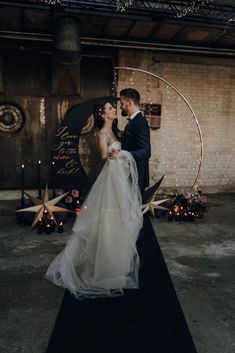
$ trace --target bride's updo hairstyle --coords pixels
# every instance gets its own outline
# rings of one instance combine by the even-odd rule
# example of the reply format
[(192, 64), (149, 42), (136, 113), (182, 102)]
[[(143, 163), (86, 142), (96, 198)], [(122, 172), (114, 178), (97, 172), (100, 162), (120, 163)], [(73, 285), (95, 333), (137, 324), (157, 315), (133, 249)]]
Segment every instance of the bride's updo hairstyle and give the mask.
[(104, 114), (105, 108), (105, 104), (108, 103), (103, 101), (98, 104), (95, 105), (93, 110), (94, 120), (95, 118), (95, 123), (98, 129), (101, 130), (104, 124), (104, 119), (102, 115)]
[[(112, 103), (107, 101), (103, 101), (98, 104), (95, 105), (93, 111), (93, 113), (95, 121), (95, 125), (97, 126), (98, 130), (101, 130), (104, 124), (104, 119), (102, 115), (104, 114), (105, 108), (106, 103), (111, 103), (109, 104), (113, 105)], [(114, 119), (113, 121), (112, 128), (114, 134), (119, 140), (121, 137), (121, 133), (117, 126), (118, 124), (118, 119)]]

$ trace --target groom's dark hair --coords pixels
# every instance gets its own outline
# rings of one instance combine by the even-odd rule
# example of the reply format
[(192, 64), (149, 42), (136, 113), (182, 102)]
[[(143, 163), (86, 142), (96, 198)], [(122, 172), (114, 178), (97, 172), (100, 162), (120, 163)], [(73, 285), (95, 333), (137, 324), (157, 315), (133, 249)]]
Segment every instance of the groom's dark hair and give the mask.
[(120, 96), (124, 96), (125, 97), (132, 100), (136, 105), (139, 105), (140, 101), (140, 95), (138, 91), (132, 88), (127, 88), (120, 91)]

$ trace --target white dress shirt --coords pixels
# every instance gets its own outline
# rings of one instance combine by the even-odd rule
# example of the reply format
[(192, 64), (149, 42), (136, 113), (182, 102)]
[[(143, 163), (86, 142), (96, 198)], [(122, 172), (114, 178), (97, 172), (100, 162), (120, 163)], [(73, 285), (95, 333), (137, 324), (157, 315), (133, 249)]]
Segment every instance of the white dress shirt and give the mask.
[(139, 113), (140, 113), (140, 110), (139, 110), (135, 112), (128, 118), (131, 120)]

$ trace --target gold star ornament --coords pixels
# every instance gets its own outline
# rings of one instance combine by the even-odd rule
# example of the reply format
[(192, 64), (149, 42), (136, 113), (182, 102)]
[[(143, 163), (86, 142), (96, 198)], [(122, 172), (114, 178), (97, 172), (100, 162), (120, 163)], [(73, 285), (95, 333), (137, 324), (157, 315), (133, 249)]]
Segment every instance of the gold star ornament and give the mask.
[[(42, 200), (37, 199), (30, 195), (26, 194), (34, 204), (35, 206), (30, 207), (15, 211), (18, 212), (36, 212), (36, 214), (33, 222), (31, 228), (33, 228), (38, 222), (40, 218), (43, 218), (43, 212), (46, 211), (48, 212), (49, 216), (54, 218), (53, 215), (54, 212), (74, 212), (74, 211), (63, 208), (54, 205), (60, 201), (60, 200), (66, 196), (69, 192), (63, 194), (53, 199), (49, 200), (48, 188), (47, 184), (45, 190), (43, 194)], [(57, 225), (55, 218), (54, 220), (55, 224)]]
[(148, 212), (149, 211), (153, 216), (155, 215), (154, 210), (157, 209), (170, 210), (167, 208), (159, 205), (167, 201), (171, 200), (170, 198), (161, 200), (156, 200), (155, 202), (155, 195), (149, 202), (143, 205), (142, 206), (142, 214), (144, 214)]

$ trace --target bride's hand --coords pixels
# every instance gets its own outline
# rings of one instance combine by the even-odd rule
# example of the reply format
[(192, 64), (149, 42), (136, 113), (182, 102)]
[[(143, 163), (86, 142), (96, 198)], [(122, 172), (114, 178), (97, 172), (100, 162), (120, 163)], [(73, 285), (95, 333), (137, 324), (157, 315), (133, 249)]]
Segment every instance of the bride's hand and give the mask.
[(109, 154), (109, 159), (113, 160), (117, 158), (119, 153), (119, 150), (115, 149), (112, 149)]

